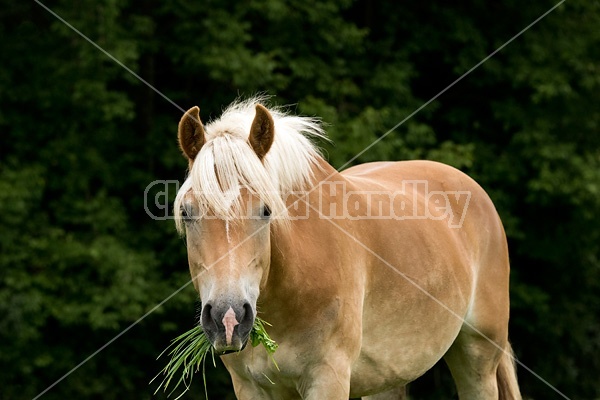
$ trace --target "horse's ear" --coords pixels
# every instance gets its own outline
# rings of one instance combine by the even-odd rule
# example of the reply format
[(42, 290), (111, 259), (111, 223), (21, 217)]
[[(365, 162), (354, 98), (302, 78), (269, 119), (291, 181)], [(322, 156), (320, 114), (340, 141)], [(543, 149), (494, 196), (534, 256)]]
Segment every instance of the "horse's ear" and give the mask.
[(248, 139), (250, 144), (261, 161), (269, 150), (273, 142), (275, 132), (274, 121), (269, 111), (263, 106), (257, 103), (256, 108), (256, 114), (251, 127), (250, 134)]
[(179, 145), (181, 149), (190, 162), (194, 160), (205, 142), (205, 133), (199, 114), (199, 107), (194, 106), (185, 113), (179, 123), (178, 134)]

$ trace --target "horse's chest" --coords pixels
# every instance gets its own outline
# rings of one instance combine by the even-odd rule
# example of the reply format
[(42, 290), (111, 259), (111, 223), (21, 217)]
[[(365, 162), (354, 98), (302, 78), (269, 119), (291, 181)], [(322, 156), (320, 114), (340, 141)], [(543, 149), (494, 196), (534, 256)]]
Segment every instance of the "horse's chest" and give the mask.
[(253, 381), (256, 385), (267, 388), (274, 385), (276, 380), (279, 380), (275, 373), (268, 368), (263, 368), (260, 366), (251, 365), (247, 365), (245, 373), (246, 377)]
[(259, 354), (235, 355), (230, 359), (224, 361), (232, 377), (236, 390), (251, 395), (247, 396), (248, 398), (273, 399), (296, 399), (298, 395), (295, 381), (291, 375), (286, 374), (285, 361), (276, 356), (280, 355), (276, 352), (274, 356), (278, 362), (279, 370), (272, 360)]

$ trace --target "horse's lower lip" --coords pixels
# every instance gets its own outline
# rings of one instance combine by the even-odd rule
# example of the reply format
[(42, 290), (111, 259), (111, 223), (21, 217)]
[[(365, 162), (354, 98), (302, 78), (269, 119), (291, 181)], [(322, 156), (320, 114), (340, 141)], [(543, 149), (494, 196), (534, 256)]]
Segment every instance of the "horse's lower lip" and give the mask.
[(215, 350), (216, 354), (220, 355), (224, 355), (239, 352), (245, 349), (246, 345), (247, 345), (249, 340), (247, 339), (242, 342), (242, 344), (240, 348), (235, 348), (232, 346), (226, 346), (219, 349), (215, 347)]
[(220, 355), (232, 353), (241, 351), (241, 346), (240, 348), (233, 346), (215, 346), (214, 349), (215, 353)]

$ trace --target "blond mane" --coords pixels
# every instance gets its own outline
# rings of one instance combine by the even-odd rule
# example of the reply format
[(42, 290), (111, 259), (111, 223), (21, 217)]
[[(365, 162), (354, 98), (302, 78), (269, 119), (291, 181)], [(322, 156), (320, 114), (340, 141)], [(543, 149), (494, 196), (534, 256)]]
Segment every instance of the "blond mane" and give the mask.
[(284, 198), (289, 192), (303, 190), (313, 177), (312, 169), (320, 155), (316, 146), (311, 142), (310, 138), (326, 138), (318, 120), (308, 117), (293, 116), (276, 107), (267, 108), (273, 117), (275, 128), (274, 142), (261, 163), (248, 142), (248, 137), (255, 114), (255, 105), (259, 103), (264, 105), (265, 97), (254, 97), (247, 100), (234, 102), (225, 110), (220, 118), (205, 125), (206, 141), (195, 159), (188, 176), (177, 194), (174, 205), (174, 212), (177, 229), (180, 233), (184, 232), (181, 211), (185, 194), (192, 190), (197, 201), (201, 217), (211, 213), (221, 218), (236, 218), (241, 215), (240, 192), (244, 187), (270, 207), (274, 222), (285, 220), (287, 213)]

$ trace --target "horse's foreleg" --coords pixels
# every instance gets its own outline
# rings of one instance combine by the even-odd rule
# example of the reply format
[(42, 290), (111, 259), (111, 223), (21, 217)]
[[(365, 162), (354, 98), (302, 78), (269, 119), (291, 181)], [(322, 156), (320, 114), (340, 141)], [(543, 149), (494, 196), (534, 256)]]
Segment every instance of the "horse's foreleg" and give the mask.
[(303, 400), (320, 400), (324, 399), (333, 400), (346, 400), (349, 398), (350, 386), (350, 368), (349, 363), (336, 363), (335, 360), (329, 361), (325, 360), (322, 364), (311, 367), (309, 371), (303, 375), (302, 379), (299, 381), (297, 389)]

